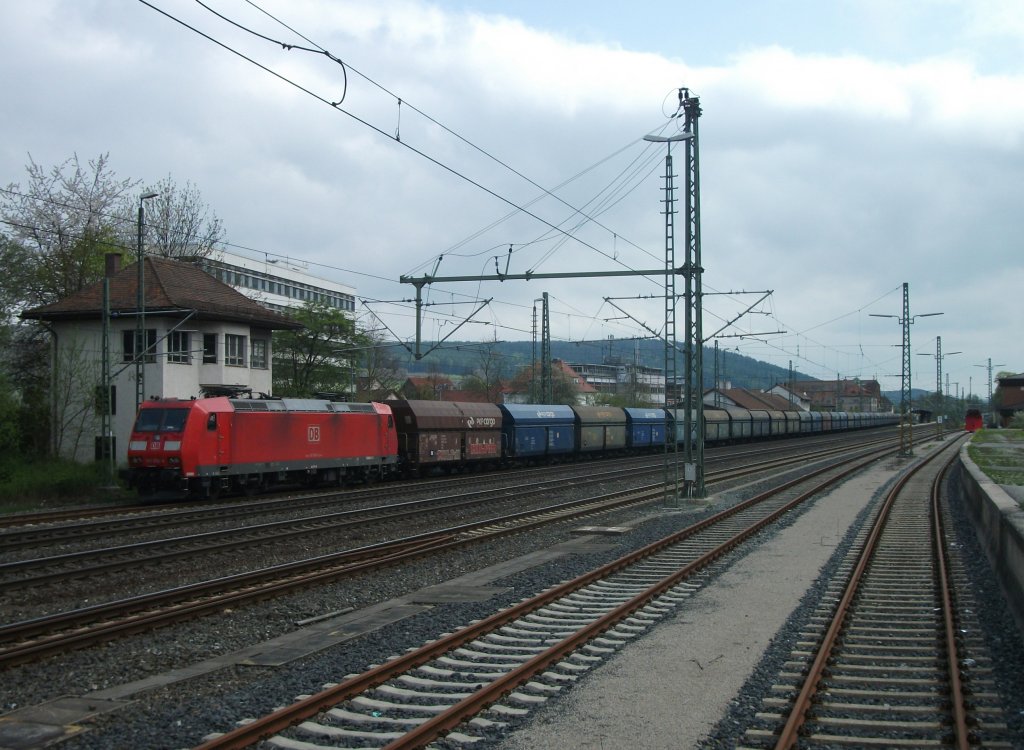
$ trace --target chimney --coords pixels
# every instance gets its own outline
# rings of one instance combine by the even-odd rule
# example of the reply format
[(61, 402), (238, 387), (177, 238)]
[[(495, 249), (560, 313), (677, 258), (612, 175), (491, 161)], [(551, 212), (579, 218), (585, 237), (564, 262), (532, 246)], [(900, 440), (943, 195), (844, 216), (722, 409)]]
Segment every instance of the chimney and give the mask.
[(111, 278), (121, 270), (121, 253), (105, 253), (105, 278)]

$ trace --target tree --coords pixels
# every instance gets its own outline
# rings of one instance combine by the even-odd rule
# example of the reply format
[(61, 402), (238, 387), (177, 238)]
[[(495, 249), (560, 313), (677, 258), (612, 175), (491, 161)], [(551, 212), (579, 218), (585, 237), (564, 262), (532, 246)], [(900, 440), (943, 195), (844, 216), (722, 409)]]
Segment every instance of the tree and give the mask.
[[(224, 230), (222, 222), (203, 200), (198, 189), (188, 182), (182, 187), (177, 186), (169, 176), (158, 183), (145, 188), (144, 193), (156, 193), (155, 197), (147, 200), (145, 206), (146, 232), (146, 253), (169, 258), (192, 258), (208, 256), (215, 245), (224, 239)], [(122, 207), (122, 214), (137, 217), (137, 202)], [(136, 218), (131, 221), (134, 227)]]
[(43, 304), (60, 299), (94, 282), (102, 275), (104, 265), (103, 254), (113, 248), (123, 249), (124, 219), (117, 216), (117, 209), (136, 184), (132, 180), (116, 178), (108, 166), (106, 153), (83, 166), (76, 154), (58, 166), (47, 169), (36, 163), (29, 154), (28, 179), (26, 186), (12, 183), (0, 195), (0, 218), (8, 226), (9, 240), (19, 245), (27, 255), (31, 272), (21, 294), (25, 304)]
[(304, 306), (292, 312), (289, 317), (305, 326), (299, 330), (274, 332), (273, 337), (274, 375), (273, 386), (275, 395), (308, 397), (320, 392), (351, 392), (353, 383), (353, 367), (351, 363), (355, 356), (367, 343), (367, 337), (357, 332), (353, 321), (342, 311), (320, 302), (307, 302)]
[(0, 476), (3, 475), (5, 466), (9, 464), (13, 458), (20, 453), (19, 435), (20, 421), (20, 404), (17, 393), (10, 384), (5, 374), (0, 371)]
[(25, 292), (29, 285), (31, 274), (30, 254), (24, 246), (5, 235), (0, 235), (0, 266), (3, 270), (0, 280), (0, 320), (5, 325), (18, 311), (25, 302)]
[[(545, 402), (542, 391), (541, 376), (541, 363), (537, 362), (532, 365), (521, 369), (512, 382), (513, 389), (520, 392), (525, 392), (528, 403), (540, 404)], [(551, 403), (572, 405), (577, 403), (578, 388), (566, 374), (558, 368), (552, 367), (552, 396)]]
[(498, 342), (494, 341), (485, 345), (480, 349), (478, 357), (478, 366), (474, 372), (462, 380), (462, 388), (468, 391), (479, 394), (491, 403), (499, 402), (507, 367), (507, 360), (496, 348)]
[(362, 368), (363, 387), (359, 388), (358, 398), (373, 401), (383, 400), (390, 394), (399, 391), (406, 377), (399, 358), (392, 347), (382, 339), (379, 333), (365, 333), (367, 345), (361, 358)]
[(48, 417), (51, 413), (48, 404), (49, 391), (51, 386), (50, 353), (50, 335), (43, 327), (35, 324), (19, 323), (6, 326), (0, 331), (0, 370), (5, 378), (12, 397), (18, 405), (17, 413), (19, 448), (22, 454), (29, 457), (46, 455), (50, 448), (52, 422)]

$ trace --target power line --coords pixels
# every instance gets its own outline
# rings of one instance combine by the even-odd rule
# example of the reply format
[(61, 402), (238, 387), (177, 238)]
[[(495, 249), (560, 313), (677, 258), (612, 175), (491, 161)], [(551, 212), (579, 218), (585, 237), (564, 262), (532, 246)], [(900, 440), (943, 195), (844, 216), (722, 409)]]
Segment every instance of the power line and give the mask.
[[(400, 106), (404, 105), (444, 131), (535, 187), (577, 213), (582, 213), (581, 209), (575, 207), (550, 190), (544, 187), (507, 163), (450, 128), (362, 72), (349, 65), (350, 70), (397, 101)], [(245, 0), (248, 4), (312, 45), (319, 51), (345, 67), (343, 62), (323, 47), (265, 10), (252, 0)], [(590, 221), (612, 234), (621, 237), (619, 233), (614, 232), (592, 217), (587, 217)], [(556, 187), (563, 187), (591, 169), (592, 166)], [(624, 241), (645, 253), (644, 249), (628, 240)], [(634, 141), (625, 148), (633, 145), (638, 141)]]
[[(340, 106), (340, 102), (333, 102), (210, 35), (202, 31), (181, 19), (145, 0), (139, 2), (178, 24), (322, 103), (344, 114), (364, 126), (404, 147), (422, 158), (528, 216), (560, 233), (565, 234), (580, 244), (604, 256), (604, 252), (585, 240), (571, 235), (553, 224), (465, 174), (394, 136), (389, 135), (381, 129)], [(540, 189), (544, 189), (524, 176), (519, 175)]]

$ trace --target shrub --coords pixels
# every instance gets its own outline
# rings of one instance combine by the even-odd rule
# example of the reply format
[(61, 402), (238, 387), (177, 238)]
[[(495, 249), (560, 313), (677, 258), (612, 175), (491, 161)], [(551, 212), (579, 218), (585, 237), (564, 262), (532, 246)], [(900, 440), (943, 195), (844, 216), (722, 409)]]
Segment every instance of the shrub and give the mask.
[(85, 465), (63, 460), (42, 460), (30, 462), (10, 460), (0, 463), (0, 512), (25, 511), (36, 510), (56, 504), (93, 503), (111, 497), (112, 492), (103, 488), (107, 481), (105, 468), (95, 464)]

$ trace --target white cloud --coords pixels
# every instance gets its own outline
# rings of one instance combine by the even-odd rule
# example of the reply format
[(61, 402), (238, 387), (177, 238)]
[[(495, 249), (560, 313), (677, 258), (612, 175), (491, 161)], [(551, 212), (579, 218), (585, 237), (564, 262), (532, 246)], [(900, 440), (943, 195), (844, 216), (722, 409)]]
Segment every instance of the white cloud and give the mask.
[[(611, 43), (583, 42), (478, 8), (456, 14), (425, 3), (284, 2), (266, 6), (284, 20), (402, 98), (404, 106), (351, 71), (344, 108), (380, 130), (383, 136), (146, 9), (99, 1), (87, 5), (53, 2), (15, 5), (0, 32), (0, 55), (7, 70), (25, 70), (10, 83), (0, 131), (0, 184), (21, 179), (27, 151), (44, 164), (109, 151), (117, 173), (152, 181), (166, 174), (194, 183), (225, 222), (231, 242), (395, 281), (508, 212), (510, 207), (404, 147), (410, 145), (522, 205), (538, 191), (415, 114), (410, 103), (545, 186), (555, 185), (647, 133), (675, 108), (675, 88), (686, 84), (702, 97), (701, 150), (704, 259), (709, 287), (776, 290), (773, 304), (791, 332), (805, 330), (865, 304), (907, 279), (912, 285), (915, 309), (944, 305), (943, 336), (978, 341), (977, 361), (1011, 342), (1007, 360), (1024, 362), (1024, 352), (1008, 336), (985, 338), (995, 319), (961, 301), (981, 298), (1004, 318), (1014, 315), (1006, 302), (1020, 286), (1019, 240), (1024, 220), (1016, 207), (1024, 126), (1024, 75), (987, 72), (962, 39), (945, 54), (899, 63), (849, 49), (813, 56), (775, 45), (737, 51), (726, 65), (712, 66)], [(625, 324), (581, 319), (602, 309), (603, 295), (652, 292), (649, 281), (484, 284), (479, 295), (498, 298), (493, 317), (516, 331), (529, 331), (532, 300), (546, 289), (559, 299), (558, 335), (622, 336)], [(663, 245), (661, 151), (635, 191), (599, 219), (612, 231), (586, 226), (580, 237), (637, 268), (659, 264), (627, 243), (636, 242), (659, 259)], [(328, 99), (341, 97), (342, 71), (323, 56), (281, 49), (225, 25), (191, 3), (158, 2)], [(445, 260), (441, 273), (489, 273), (507, 245), (530, 242), (548, 228), (522, 215), (479, 235)], [(842, 321), (814, 333), (837, 350), (883, 351), (896, 332)], [(578, 204), (608, 186), (641, 151), (638, 145), (572, 184), (564, 193)], [(543, 269), (610, 268), (612, 264), (582, 244), (567, 242)], [(1014, 3), (979, 11), (969, 34), (1017, 34)], [(387, 299), (412, 296), (412, 288), (339, 271), (324, 272), (355, 284), (364, 296)], [(240, 5), (230, 11), (263, 34), (300, 41), (266, 17)], [(857, 356), (831, 362), (827, 346), (815, 354), (827, 375), (857, 367)], [(566, 219), (570, 210), (549, 199), (529, 208), (554, 224)], [(514, 271), (533, 267), (554, 242), (517, 254)], [(894, 35), (911, 31), (887, 5), (879, 8)], [(477, 284), (431, 290), (434, 297), (477, 294)], [(637, 315), (650, 322), (658, 320), (660, 303), (652, 301)], [(795, 353), (788, 343), (764, 353), (784, 362)], [(412, 323), (393, 309), (395, 327), (408, 333)], [(905, 17), (918, 24), (928, 15), (917, 5)], [(708, 306), (726, 318), (724, 303), (709, 297)]]

